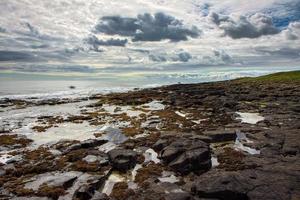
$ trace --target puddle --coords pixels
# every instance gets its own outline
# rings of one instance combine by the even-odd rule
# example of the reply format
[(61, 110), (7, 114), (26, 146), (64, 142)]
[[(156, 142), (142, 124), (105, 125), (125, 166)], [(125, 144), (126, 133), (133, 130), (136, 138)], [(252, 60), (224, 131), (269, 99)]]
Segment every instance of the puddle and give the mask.
[(27, 135), (28, 138), (33, 140), (34, 141), (33, 145), (39, 145), (55, 143), (61, 140), (74, 140), (83, 141), (89, 139), (93, 139), (95, 138), (94, 133), (97, 132), (95, 128), (91, 126), (90, 126), (88, 122), (78, 123), (67, 123), (59, 124), (58, 127), (52, 127), (48, 129), (48, 130), (44, 132), (38, 133), (35, 132)]
[(116, 148), (118, 145), (115, 144), (111, 142), (108, 142), (104, 144), (100, 146), (99, 146), (98, 150), (103, 152), (107, 153), (112, 150)]
[(155, 164), (160, 163), (160, 159), (158, 159), (158, 154), (152, 149), (150, 148), (146, 150), (143, 155), (144, 155), (145, 158), (144, 163), (146, 163), (151, 162), (151, 161), (155, 163)]
[(133, 117), (140, 117), (138, 116), (142, 114), (145, 112), (138, 110), (134, 110), (133, 107), (129, 106), (121, 106), (105, 104), (102, 107), (104, 110), (110, 114), (120, 114), (125, 113), (128, 115), (126, 116)]
[(122, 132), (119, 128), (112, 125), (105, 125), (97, 132), (103, 132), (104, 134), (98, 139), (103, 139), (113, 143), (115, 144), (119, 144), (124, 142), (128, 139)]
[(174, 183), (179, 182), (179, 180), (172, 172), (164, 171), (162, 173), (162, 177), (158, 178), (160, 182)]
[(80, 112), (81, 108), (89, 104), (94, 101), (82, 101), (84, 102), (71, 103), (55, 105), (51, 105), (35, 106), (18, 109), (9, 110), (2, 112), (0, 112), (0, 124), (5, 130), (9, 129), (10, 130), (14, 130), (14, 132), (22, 134), (28, 134), (28, 132), (32, 132), (32, 130), (26, 129), (19, 129), (22, 127), (27, 126), (34, 123), (38, 117), (45, 116), (60, 116), (65, 117), (69, 115), (76, 115), (80, 114)]
[(179, 111), (176, 111), (175, 113), (180, 116), (185, 118), (187, 114), (185, 114)]
[(163, 110), (165, 109), (165, 105), (164, 105), (159, 101), (155, 100), (149, 103), (145, 104), (144, 104), (139, 107), (143, 108), (147, 108), (145, 109), (153, 111)]
[(235, 142), (234, 147), (236, 150), (240, 150), (248, 153), (252, 155), (259, 154), (260, 154), (260, 151), (250, 147), (245, 146), (244, 143), (252, 143), (252, 141), (247, 138), (245, 134), (239, 131), (237, 131), (237, 137)]
[[(18, 157), (16, 156), (9, 155), (7, 151), (6, 153), (2, 153), (0, 156), (0, 163), (5, 164), (10, 163), (10, 162), (15, 160), (18, 159)], [(21, 158), (20, 156), (19, 159), (20, 158)]]
[(193, 123), (197, 124), (201, 124), (201, 122), (208, 121), (210, 119), (201, 119), (197, 120), (192, 120)]
[(110, 195), (112, 191), (115, 184), (119, 182), (123, 182), (125, 181), (125, 177), (124, 177), (117, 173), (112, 173), (108, 178), (106, 181), (104, 186), (101, 192), (106, 194), (109, 195)]
[(212, 167), (217, 167), (220, 163), (218, 161), (217, 157), (213, 156), (211, 158)]
[(236, 119), (241, 120), (242, 123), (255, 124), (260, 121), (263, 121), (264, 119), (264, 117), (260, 116), (259, 113), (250, 113), (236, 112), (236, 114), (237, 114), (241, 117), (237, 117)]

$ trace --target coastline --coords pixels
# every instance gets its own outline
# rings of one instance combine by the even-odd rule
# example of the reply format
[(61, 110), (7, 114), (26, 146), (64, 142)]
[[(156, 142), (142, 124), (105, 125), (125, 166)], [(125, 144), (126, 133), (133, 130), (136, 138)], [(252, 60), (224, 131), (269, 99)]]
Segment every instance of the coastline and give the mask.
[(243, 78), (234, 80), (194, 84), (180, 84), (122, 92), (100, 94), (72, 99), (65, 98), (47, 99), (2, 99), (0, 117), (2, 123), (0, 160), (3, 164), (0, 168), (0, 197), (11, 199), (19, 197), (63, 199), (161, 199), (195, 199), (199, 198), (218, 199), (296, 199), (300, 197), (299, 178), (299, 145), (300, 137), (299, 132), (300, 70), (254, 78)]

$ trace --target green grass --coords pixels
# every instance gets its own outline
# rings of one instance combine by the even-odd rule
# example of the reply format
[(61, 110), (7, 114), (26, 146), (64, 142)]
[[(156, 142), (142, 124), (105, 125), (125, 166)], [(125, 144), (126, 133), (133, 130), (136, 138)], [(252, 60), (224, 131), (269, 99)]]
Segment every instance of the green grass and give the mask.
[(267, 75), (258, 77), (251, 78), (249, 77), (237, 79), (236, 81), (241, 82), (278, 82), (300, 82), (300, 71), (292, 71), (288, 72), (281, 72)]

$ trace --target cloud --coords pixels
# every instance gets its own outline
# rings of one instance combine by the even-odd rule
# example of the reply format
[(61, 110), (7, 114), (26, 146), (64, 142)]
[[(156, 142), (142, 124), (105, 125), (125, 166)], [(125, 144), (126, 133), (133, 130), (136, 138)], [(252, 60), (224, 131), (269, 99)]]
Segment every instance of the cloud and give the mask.
[(300, 38), (300, 22), (294, 22), (290, 23), (287, 29), (283, 31), (283, 33), (286, 39), (289, 40), (296, 40)]
[(56, 65), (42, 64), (44, 65), (36, 64), (21, 64), (21, 65), (6, 67), (0, 67), (0, 69), (8, 69), (16, 71), (39, 73), (44, 72), (70, 72), (89, 73), (93, 73), (97, 70), (88, 66), (82, 65), (71, 65), (67, 64), (61, 65)]
[(266, 54), (270, 56), (276, 56), (277, 58), (281, 58), (296, 59), (300, 58), (300, 49), (298, 48), (284, 47), (273, 49), (271, 49), (267, 47), (261, 47), (254, 49), (258, 52)]
[(184, 27), (181, 21), (169, 15), (160, 12), (153, 15), (147, 13), (139, 15), (135, 18), (129, 18), (117, 16), (108, 16), (102, 17), (99, 23), (95, 26), (94, 31), (96, 33), (104, 33), (110, 35), (116, 35), (127, 36), (132, 37), (132, 41), (159, 41), (163, 40), (168, 39), (175, 42), (181, 41), (188, 40), (188, 36), (189, 37), (195, 38), (199, 36), (199, 30), (194, 26), (190, 28)]
[(0, 28), (0, 33), (5, 33), (6, 31), (6, 29), (1, 27)]
[(108, 40), (99, 40), (96, 36), (92, 35), (90, 36), (86, 39), (86, 43), (90, 45), (91, 45), (93, 50), (99, 50), (99, 46), (119, 46), (123, 47), (127, 44), (128, 40), (127, 39), (121, 40), (123, 39), (116, 39), (112, 38)]
[(2, 51), (4, 50), (0, 51), (0, 61), (31, 61), (36, 60), (34, 56), (31, 54), (23, 52), (11, 51)]
[(219, 15), (215, 13), (210, 13), (208, 17), (214, 23), (221, 29), (224, 31), (224, 34), (234, 39), (247, 38), (256, 38), (260, 37), (264, 35), (271, 35), (276, 34), (280, 32), (280, 30), (278, 29), (273, 25), (272, 18), (266, 15), (259, 13), (257, 13), (253, 15), (247, 17), (242, 15), (236, 16), (229, 16)]
[(156, 62), (165, 62), (169, 61), (174, 62), (188, 62), (192, 57), (190, 53), (183, 51), (179, 51), (181, 52), (174, 52), (169, 54), (165, 53), (153, 53), (149, 55), (149, 60)]
[(213, 50), (213, 52), (215, 56), (216, 57), (222, 61), (227, 64), (230, 63), (232, 63), (233, 60), (231, 56), (230, 56), (223, 50)]
[(173, 61), (188, 62), (192, 57), (190, 53), (186, 52), (182, 52), (178, 54), (177, 57), (176, 57), (172, 59)]

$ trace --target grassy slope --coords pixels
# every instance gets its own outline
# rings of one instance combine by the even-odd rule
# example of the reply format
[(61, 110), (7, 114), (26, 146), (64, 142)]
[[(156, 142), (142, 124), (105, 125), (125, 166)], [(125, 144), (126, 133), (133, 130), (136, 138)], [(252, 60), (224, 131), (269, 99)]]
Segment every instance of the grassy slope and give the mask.
[(258, 82), (256, 83), (265, 82), (300, 82), (300, 71), (292, 71), (290, 72), (281, 72), (273, 74), (263, 76), (252, 78), (248, 78), (248, 77), (235, 80), (238, 82)]

